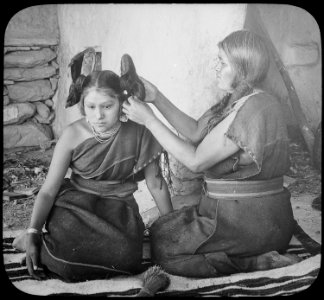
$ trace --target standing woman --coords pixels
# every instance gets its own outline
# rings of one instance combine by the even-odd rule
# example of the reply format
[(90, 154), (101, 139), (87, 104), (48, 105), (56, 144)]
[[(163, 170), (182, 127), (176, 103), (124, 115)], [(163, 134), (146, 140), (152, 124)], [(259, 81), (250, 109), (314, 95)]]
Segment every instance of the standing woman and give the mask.
[[(160, 172), (159, 163), (162, 148), (152, 135), (146, 128), (131, 121), (121, 122), (121, 107), (123, 96), (119, 75), (108, 71), (96, 71), (87, 76), (80, 75), (75, 84), (71, 86), (70, 92), (80, 105), (81, 113), (84, 117), (70, 124), (63, 132), (56, 145), (46, 179), (36, 198), (27, 235), (26, 261), (29, 273), (36, 278), (40, 278), (36, 270), (42, 265), (67, 281), (78, 281), (130, 274), (144, 271), (141, 269), (144, 226), (138, 207), (133, 195), (137, 188), (137, 182), (144, 179), (162, 215), (172, 211), (172, 206), (167, 186)], [(70, 179), (64, 178), (69, 166), (73, 171)], [(45, 223), (46, 234), (41, 232)]]
[(252, 32), (243, 30), (232, 33), (219, 43), (218, 63), (216, 71), (218, 87), (226, 93), (223, 99), (209, 110), (197, 121), (188, 116), (175, 107), (155, 86), (143, 79), (147, 94), (145, 101), (153, 103), (173, 127), (190, 141), (184, 141), (169, 130), (154, 114), (148, 105), (133, 98), (123, 105), (123, 110), (130, 119), (146, 126), (164, 148), (169, 153), (192, 171), (204, 173), (204, 191), (198, 205), (183, 208), (160, 218), (151, 226), (153, 260), (171, 274), (196, 277), (213, 277), (240, 272), (269, 269), (285, 266), (296, 262), (296, 258), (284, 253), (292, 236), (294, 228), (294, 221), (289, 191), (283, 187), (283, 176), (289, 168), (288, 142), (287, 131), (280, 104), (274, 97), (259, 88), (267, 74), (269, 66), (269, 56), (266, 46), (261, 38)]

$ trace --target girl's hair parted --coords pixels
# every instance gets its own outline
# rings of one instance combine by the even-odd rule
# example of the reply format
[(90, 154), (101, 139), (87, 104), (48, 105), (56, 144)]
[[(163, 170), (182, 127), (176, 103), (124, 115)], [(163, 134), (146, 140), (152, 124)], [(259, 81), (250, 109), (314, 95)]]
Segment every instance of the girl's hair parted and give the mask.
[(76, 102), (79, 106), (80, 111), (83, 116), (85, 115), (84, 108), (84, 99), (91, 90), (95, 90), (103, 94), (107, 95), (111, 97), (115, 97), (121, 102), (125, 100), (124, 94), (120, 84), (120, 78), (117, 74), (112, 71), (108, 70), (104, 70), (102, 71), (94, 71), (87, 76), (81, 75), (77, 78), (75, 82), (71, 87), (69, 93), (69, 97), (74, 97)]

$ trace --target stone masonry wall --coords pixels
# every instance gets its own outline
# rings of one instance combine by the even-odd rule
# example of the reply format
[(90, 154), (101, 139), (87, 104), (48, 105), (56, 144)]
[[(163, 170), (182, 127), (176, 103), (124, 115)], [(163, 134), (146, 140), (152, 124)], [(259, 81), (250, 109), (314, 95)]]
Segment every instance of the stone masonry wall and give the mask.
[(4, 57), (4, 68), (3, 72), (4, 78), (3, 101), (4, 148), (8, 148), (41, 145), (52, 140), (53, 136), (51, 125), (55, 117), (53, 97), (55, 96), (57, 90), (59, 74), (59, 67), (57, 63), (58, 33), (53, 32), (53, 26), (57, 26), (56, 6), (43, 5), (29, 8), (19, 12), (10, 20), (5, 34)]

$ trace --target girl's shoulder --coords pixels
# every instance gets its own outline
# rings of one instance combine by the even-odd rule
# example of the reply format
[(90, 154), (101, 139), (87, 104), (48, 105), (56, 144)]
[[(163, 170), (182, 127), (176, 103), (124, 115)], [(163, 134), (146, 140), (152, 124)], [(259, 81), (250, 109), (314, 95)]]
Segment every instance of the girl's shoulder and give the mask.
[(64, 129), (60, 138), (63, 140), (68, 143), (69, 147), (73, 149), (75, 146), (79, 144), (86, 139), (90, 137), (91, 137), (91, 133), (88, 128), (87, 125), (85, 118), (81, 118), (71, 123)]
[(132, 121), (133, 120), (129, 120), (126, 122), (121, 124), (124, 126), (124, 127), (126, 131), (131, 132), (134, 134), (140, 134), (140, 135), (145, 131), (147, 130), (145, 126)]
[(85, 118), (81, 118), (67, 125), (65, 129), (63, 130), (63, 134), (66, 135), (70, 135), (68, 136), (82, 132), (84, 129), (85, 131)]
[(79, 131), (84, 131), (84, 130), (88, 132), (90, 132), (88, 122), (87, 122), (85, 117), (83, 117), (73, 122), (69, 125), (72, 129), (72, 130)]

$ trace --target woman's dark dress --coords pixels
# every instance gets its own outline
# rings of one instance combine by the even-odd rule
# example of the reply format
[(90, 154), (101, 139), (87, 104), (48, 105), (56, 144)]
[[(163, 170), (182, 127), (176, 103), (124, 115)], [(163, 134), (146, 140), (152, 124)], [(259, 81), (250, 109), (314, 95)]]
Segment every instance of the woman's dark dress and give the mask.
[[(176, 275), (196, 277), (212, 277), (239, 272), (254, 270), (260, 268), (258, 255), (274, 250), (281, 252), (285, 251), (292, 236), (294, 223), (289, 191), (283, 187), (281, 192), (272, 195), (264, 196), (227, 199), (220, 197), (215, 199), (208, 197), (206, 193), (202, 195), (198, 205), (181, 209), (158, 219), (150, 228), (151, 235), (153, 260), (164, 268), (168, 272)], [(259, 93), (249, 97), (239, 109), (226, 134), (231, 139), (243, 150), (253, 158), (253, 163), (245, 166), (240, 164), (237, 154), (217, 164), (205, 172), (206, 178), (238, 181), (264, 180), (283, 176), (289, 168), (288, 141), (286, 127), (279, 102), (271, 96), (265, 93)], [(209, 111), (202, 118), (208, 119)]]

